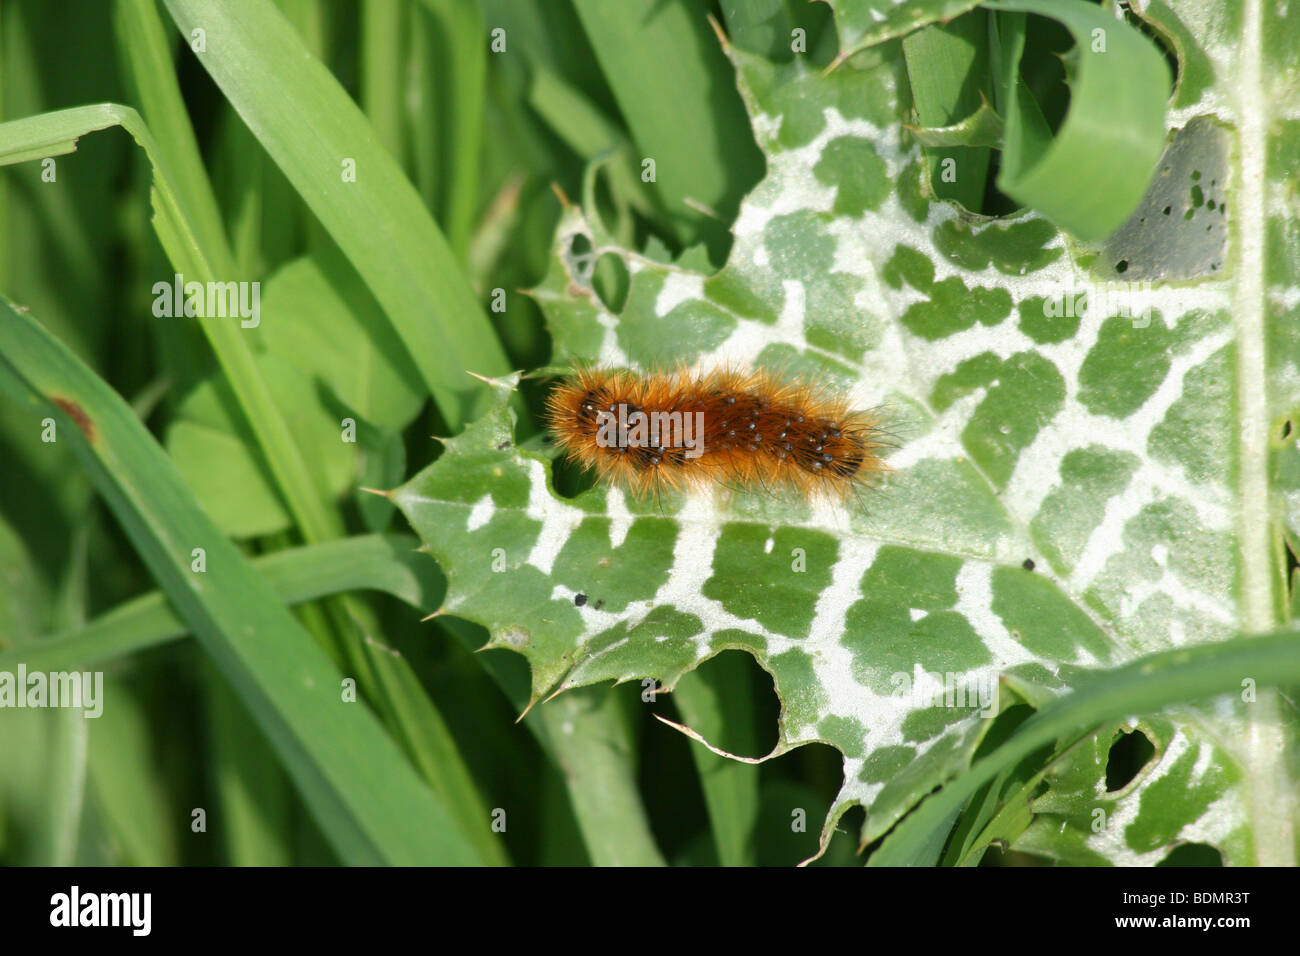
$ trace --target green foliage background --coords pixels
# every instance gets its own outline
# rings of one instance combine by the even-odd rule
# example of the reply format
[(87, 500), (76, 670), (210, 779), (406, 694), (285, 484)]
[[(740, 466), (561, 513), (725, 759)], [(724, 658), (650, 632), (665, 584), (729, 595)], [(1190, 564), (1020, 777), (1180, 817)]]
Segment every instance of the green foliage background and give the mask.
[[(1296, 850), (1294, 567), (1300, 520), (1300, 352), (1295, 178), (1297, 13), (1255, 0), (1114, 6), (1068, 2), (519, 0), (121, 0), (55, 5), (3, 0), (0, 11), (0, 392), (0, 670), (104, 669), (106, 714), (0, 710), (0, 859), (10, 863), (761, 863), (872, 864), (1294, 862)], [(578, 359), (645, 365), (680, 359), (770, 364), (835, 383), (891, 414), (899, 444), (887, 484), (845, 511), (749, 494), (636, 502), (555, 466), (535, 427), (542, 382), (509, 374)], [(154, 283), (259, 280), (261, 321), (154, 317)], [(896, 676), (926, 673), (997, 685), (996, 718), (898, 695)], [(1122, 296), (1084, 315), (1051, 310), (1089, 285)], [(361, 702), (341, 701), (342, 678), (355, 679)]]

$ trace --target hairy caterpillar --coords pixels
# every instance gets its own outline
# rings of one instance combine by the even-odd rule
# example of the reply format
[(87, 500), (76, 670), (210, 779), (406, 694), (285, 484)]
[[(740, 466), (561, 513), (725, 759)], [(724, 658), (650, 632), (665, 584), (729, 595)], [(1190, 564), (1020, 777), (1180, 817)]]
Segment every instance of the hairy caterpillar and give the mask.
[(714, 485), (769, 488), (784, 485), (806, 495), (828, 494), (840, 497), (887, 470), (881, 458), (883, 443), (878, 419), (870, 412), (854, 411), (845, 400), (823, 389), (765, 371), (722, 370), (694, 373), (684, 370), (648, 373), (584, 366), (565, 379), (550, 393), (545, 414), (550, 431), (561, 451), (598, 474), (641, 495), (661, 490)]

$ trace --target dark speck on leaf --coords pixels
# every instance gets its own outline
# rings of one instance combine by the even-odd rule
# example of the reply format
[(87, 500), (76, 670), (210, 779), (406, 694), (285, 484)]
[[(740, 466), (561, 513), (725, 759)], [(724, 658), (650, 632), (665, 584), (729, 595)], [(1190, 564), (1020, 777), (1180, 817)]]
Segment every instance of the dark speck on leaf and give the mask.
[(94, 424), (91, 418), (79, 404), (71, 399), (60, 397), (52, 397), (52, 401), (74, 421), (84, 434), (88, 441), (93, 443), (96, 437)]
[(574, 602), (576, 606), (581, 607), (587, 603), (587, 597), (584, 593), (579, 593), (574, 596)]
[(1035, 562), (1030, 558), (1026, 558), (1021, 566), (1028, 571), (1033, 571), (1035, 568)]

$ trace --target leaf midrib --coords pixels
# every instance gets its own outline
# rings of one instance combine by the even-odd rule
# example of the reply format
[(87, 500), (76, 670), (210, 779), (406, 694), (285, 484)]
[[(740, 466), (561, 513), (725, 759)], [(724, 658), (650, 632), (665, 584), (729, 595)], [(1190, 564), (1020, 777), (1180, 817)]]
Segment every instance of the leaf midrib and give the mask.
[[(1237, 115), (1238, 159), (1234, 220), (1237, 243), (1237, 279), (1233, 291), (1236, 332), (1240, 512), (1238, 534), (1243, 632), (1262, 633), (1277, 627), (1271, 535), (1270, 504), (1273, 499), (1268, 474), (1268, 418), (1266, 342), (1267, 290), (1265, 267), (1267, 208), (1267, 133), (1269, 96), (1262, 83), (1263, 35), (1261, 0), (1244, 0), (1241, 35), (1237, 48), (1238, 73), (1233, 87)], [(1257, 861), (1260, 865), (1295, 866), (1295, 802), (1280, 756), (1288, 749), (1276, 693), (1267, 690), (1253, 705), (1244, 750), (1245, 782)]]

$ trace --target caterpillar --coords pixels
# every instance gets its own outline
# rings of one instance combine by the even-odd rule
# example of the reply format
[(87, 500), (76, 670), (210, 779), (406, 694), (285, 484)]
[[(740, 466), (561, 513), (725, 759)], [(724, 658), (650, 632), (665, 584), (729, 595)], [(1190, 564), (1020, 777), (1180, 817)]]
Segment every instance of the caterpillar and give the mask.
[(764, 371), (737, 370), (642, 372), (589, 366), (578, 368), (560, 382), (549, 395), (544, 419), (559, 450), (603, 479), (627, 488), (639, 496), (658, 491), (713, 486), (760, 488), (786, 487), (806, 496), (823, 494), (842, 497), (888, 470), (882, 458), (884, 444), (879, 419), (872, 412), (854, 411), (846, 400), (824, 388)]

